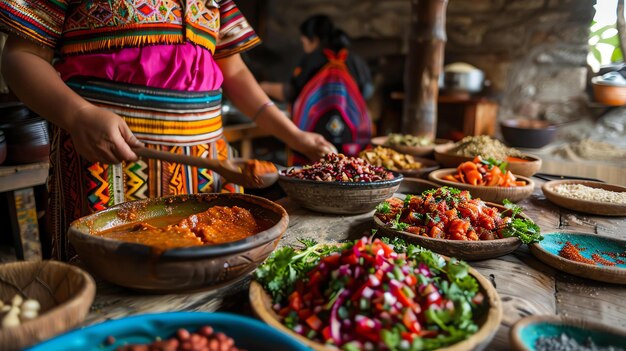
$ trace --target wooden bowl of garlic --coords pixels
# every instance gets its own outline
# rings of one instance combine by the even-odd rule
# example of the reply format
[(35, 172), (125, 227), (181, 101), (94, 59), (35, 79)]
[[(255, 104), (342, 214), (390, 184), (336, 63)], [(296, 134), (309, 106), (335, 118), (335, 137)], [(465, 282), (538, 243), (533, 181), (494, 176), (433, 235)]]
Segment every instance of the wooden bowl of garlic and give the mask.
[(40, 342), (76, 326), (84, 320), (94, 299), (96, 287), (92, 277), (78, 267), (55, 261), (40, 261), (36, 262), (14, 262), (0, 265), (0, 350), (19, 350)]

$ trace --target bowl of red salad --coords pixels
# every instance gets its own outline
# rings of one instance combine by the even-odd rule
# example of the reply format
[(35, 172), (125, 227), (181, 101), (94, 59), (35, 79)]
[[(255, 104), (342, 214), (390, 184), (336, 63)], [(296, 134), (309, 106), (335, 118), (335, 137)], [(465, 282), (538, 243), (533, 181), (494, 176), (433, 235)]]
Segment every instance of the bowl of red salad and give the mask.
[(300, 167), (291, 167), (281, 171), (279, 175), (279, 184), (291, 200), (308, 209), (324, 213), (345, 214), (365, 213), (374, 210), (377, 204), (393, 195), (400, 185), (403, 178), (401, 174), (373, 165), (358, 157), (349, 157), (342, 154), (328, 154), (313, 164)]
[(403, 199), (395, 197), (386, 200), (377, 205), (374, 220), (377, 226), (385, 235), (403, 238), (440, 254), (466, 260), (478, 260), (498, 257), (513, 252), (522, 244), (530, 244), (543, 240), (540, 227), (524, 214), (522, 208), (505, 199), (501, 205), (483, 201), (479, 198), (473, 198), (467, 190), (444, 186), (436, 189), (430, 189), (418, 195), (406, 195)]
[(250, 301), (257, 315), (268, 324), (295, 337), (315, 350), (343, 350), (347, 351), (368, 350), (412, 351), (423, 350), (482, 350), (489, 344), (499, 326), (502, 316), (502, 306), (495, 288), (481, 275), (464, 262), (447, 258), (399, 239), (377, 239), (365, 237), (356, 241), (337, 245), (319, 244), (310, 240), (301, 240), (302, 248), (284, 247), (274, 252), (266, 262), (257, 269), (250, 290)]

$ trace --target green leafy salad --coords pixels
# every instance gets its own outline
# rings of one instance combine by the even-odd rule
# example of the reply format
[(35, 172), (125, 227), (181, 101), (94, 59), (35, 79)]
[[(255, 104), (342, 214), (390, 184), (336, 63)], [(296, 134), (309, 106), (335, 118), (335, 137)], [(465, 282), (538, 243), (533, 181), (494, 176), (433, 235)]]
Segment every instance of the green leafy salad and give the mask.
[(285, 247), (278, 249), (255, 271), (255, 278), (271, 296), (274, 303), (274, 309), (284, 324), (295, 332), (317, 342), (332, 345), (346, 351), (367, 350), (413, 351), (420, 350), (433, 350), (460, 342), (478, 331), (475, 321), (487, 306), (477, 280), (469, 273), (469, 266), (464, 262), (451, 259), (447, 261), (435, 253), (397, 239), (375, 239), (365, 237), (354, 242), (337, 245), (318, 244), (310, 240), (300, 240), (304, 247), (300, 249)]

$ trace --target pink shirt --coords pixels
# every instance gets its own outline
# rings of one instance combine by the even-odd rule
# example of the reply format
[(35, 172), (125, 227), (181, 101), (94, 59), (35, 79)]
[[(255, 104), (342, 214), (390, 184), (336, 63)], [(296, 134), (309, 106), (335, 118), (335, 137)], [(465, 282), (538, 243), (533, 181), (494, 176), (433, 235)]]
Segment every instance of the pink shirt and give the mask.
[(67, 56), (55, 65), (56, 70), (60, 72), (62, 79), (66, 81), (75, 76), (84, 76), (105, 79), (117, 82), (160, 88), (185, 91), (208, 91), (220, 89), (223, 81), (223, 74), (208, 50), (190, 43), (175, 45), (159, 45), (121, 49), (116, 52)]

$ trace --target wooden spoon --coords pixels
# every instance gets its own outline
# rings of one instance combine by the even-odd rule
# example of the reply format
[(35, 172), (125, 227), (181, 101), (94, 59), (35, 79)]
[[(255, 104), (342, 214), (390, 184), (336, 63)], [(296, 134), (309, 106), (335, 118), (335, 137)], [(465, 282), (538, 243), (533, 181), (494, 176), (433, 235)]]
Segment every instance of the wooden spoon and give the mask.
[(136, 154), (141, 157), (182, 164), (208, 169), (218, 173), (230, 182), (236, 183), (249, 188), (265, 188), (270, 186), (278, 180), (278, 173), (269, 173), (253, 176), (247, 174), (241, 171), (245, 166), (246, 161), (241, 159), (227, 160), (221, 160), (190, 156), (151, 149), (143, 147), (133, 148), (133, 150)]

